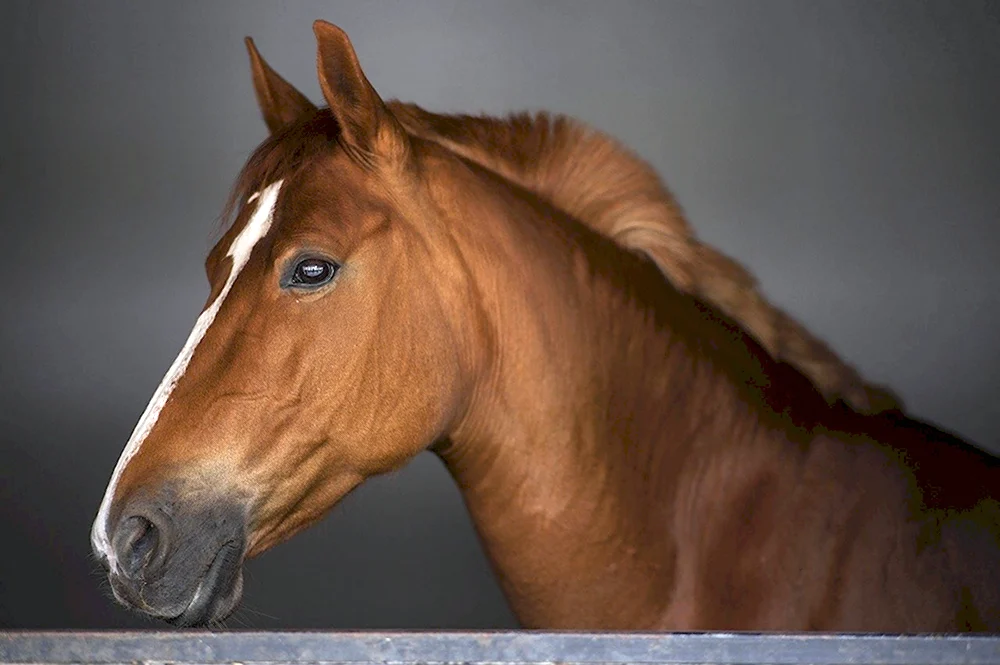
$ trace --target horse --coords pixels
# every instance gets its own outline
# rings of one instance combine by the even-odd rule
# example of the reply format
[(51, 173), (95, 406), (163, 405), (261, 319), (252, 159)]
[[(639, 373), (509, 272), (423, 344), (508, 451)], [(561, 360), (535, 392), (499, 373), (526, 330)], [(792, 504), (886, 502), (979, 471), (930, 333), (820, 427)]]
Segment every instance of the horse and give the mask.
[(495, 117), (439, 114), (379, 96), (364, 74), (349, 38), (338, 26), (316, 21), (318, 79), (327, 106), (320, 109), (270, 67), (247, 37), (255, 94), (269, 134), (238, 175), (224, 214), (231, 223), (205, 260), (210, 294), (185, 344), (143, 413), (113, 471), (90, 538), (120, 604), (181, 626), (222, 621), (241, 600), (243, 562), (316, 522), (364, 479), (400, 468), (423, 450), (437, 454), (457, 483), (505, 595), (522, 626), (547, 629), (933, 631), (1000, 630), (1000, 460), (909, 414), (889, 390), (868, 383), (819, 339), (765, 298), (742, 265), (698, 240), (652, 167), (607, 136), (568, 117), (541, 113)]

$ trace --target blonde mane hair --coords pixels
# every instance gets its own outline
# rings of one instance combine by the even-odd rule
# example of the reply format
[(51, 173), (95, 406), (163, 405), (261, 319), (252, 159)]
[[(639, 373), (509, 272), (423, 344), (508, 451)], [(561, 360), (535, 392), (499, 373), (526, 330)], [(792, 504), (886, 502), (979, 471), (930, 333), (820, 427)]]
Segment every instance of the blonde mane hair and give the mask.
[(809, 379), (830, 404), (840, 399), (859, 412), (871, 413), (900, 408), (896, 397), (883, 388), (866, 383), (858, 373), (797, 321), (765, 299), (754, 278), (741, 264), (714, 248), (699, 241), (680, 208), (651, 166), (613, 139), (573, 119), (558, 115), (525, 113), (502, 117), (432, 114), (412, 104), (391, 101), (390, 108), (408, 132), (438, 144), (525, 187), (622, 246), (649, 256), (677, 289), (713, 305), (742, 326), (773, 358), (791, 365)]

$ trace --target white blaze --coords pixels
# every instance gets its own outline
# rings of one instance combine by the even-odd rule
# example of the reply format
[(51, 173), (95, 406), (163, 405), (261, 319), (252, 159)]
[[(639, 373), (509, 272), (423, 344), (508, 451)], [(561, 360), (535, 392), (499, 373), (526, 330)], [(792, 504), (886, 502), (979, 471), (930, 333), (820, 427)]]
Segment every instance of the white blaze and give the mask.
[(202, 312), (182, 349), (159, 385), (133, 431), (116, 465), (92, 529), (91, 538), (95, 551), (106, 557), (111, 570), (116, 570), (116, 556), (111, 547), (107, 524), (110, 506), (118, 482), (124, 470), (154, 426), (169, 397), (188, 366), (198, 345), (213, 322), (239, 274), (246, 264), (255, 245), (268, 231), (272, 223), (274, 210), (282, 182), (279, 180), (249, 198), (247, 203), (259, 200), (256, 209), (243, 229), (234, 240), (227, 254), (232, 260), (232, 266), (226, 282), (216, 299)]

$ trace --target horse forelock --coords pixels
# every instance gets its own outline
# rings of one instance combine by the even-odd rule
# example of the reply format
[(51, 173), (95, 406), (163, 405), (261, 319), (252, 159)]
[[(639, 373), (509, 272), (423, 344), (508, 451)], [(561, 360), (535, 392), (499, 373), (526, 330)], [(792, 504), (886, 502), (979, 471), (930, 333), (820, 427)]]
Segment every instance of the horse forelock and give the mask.
[(315, 157), (328, 152), (334, 147), (340, 133), (338, 124), (329, 110), (324, 108), (295, 122), (286, 125), (263, 141), (252, 153), (235, 180), (220, 216), (221, 223), (225, 226), (232, 223), (240, 206), (253, 194), (260, 191), (270, 183), (280, 180), (287, 181), (297, 172), (309, 164)]

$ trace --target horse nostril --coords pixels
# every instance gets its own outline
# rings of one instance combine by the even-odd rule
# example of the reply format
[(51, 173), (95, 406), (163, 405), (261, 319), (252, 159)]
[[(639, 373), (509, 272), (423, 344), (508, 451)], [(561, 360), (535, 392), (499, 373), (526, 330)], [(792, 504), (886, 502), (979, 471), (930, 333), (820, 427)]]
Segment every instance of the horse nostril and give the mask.
[(119, 563), (123, 572), (130, 576), (134, 576), (144, 569), (148, 568), (150, 563), (154, 560), (160, 545), (160, 530), (153, 522), (142, 516), (132, 516), (122, 522), (117, 535), (119, 558)]

